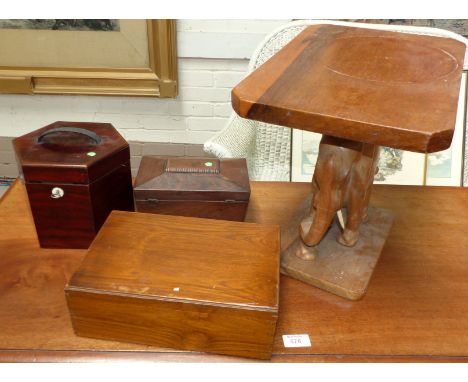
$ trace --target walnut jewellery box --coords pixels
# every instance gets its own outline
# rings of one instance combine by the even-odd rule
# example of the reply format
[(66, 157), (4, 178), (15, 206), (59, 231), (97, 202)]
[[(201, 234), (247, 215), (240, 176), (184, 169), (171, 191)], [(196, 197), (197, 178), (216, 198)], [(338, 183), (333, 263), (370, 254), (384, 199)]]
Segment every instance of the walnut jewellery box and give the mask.
[(65, 288), (66, 297), (74, 330), (79, 336), (138, 343), (156, 346), (265, 359), (270, 359), (278, 314), (280, 226), (154, 214), (113, 211), (108, 218), (91, 245), (83, 261)]
[(143, 156), (134, 185), (136, 211), (143, 212), (238, 221), (243, 221), (247, 210), (250, 193), (250, 187), (246, 162), (243, 158), (228, 159), (148, 156)]

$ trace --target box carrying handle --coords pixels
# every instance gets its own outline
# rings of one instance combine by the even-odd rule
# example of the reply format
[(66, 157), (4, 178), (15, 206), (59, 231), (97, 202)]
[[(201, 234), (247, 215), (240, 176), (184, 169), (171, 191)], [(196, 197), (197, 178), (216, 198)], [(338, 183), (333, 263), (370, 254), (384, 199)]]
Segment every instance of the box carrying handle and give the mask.
[(72, 127), (61, 127), (57, 128), (54, 128), (47, 131), (42, 134), (38, 137), (38, 143), (42, 143), (44, 137), (51, 134), (55, 133), (66, 132), (76, 133), (84, 135), (93, 140), (96, 145), (100, 143), (102, 139), (101, 138), (100, 136), (93, 132), (82, 128)]

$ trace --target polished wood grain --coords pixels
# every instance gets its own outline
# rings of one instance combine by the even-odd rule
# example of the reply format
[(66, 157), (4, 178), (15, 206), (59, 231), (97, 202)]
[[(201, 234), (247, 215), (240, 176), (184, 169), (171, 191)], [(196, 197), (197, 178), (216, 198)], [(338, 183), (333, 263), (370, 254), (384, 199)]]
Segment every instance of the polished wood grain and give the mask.
[[(278, 324), (274, 344), (272, 361), (285, 362), (381, 362), (394, 361), (435, 362), (468, 361), (468, 241), (466, 228), (468, 224), (468, 189), (445, 187), (396, 186), (376, 185), (373, 191), (370, 205), (390, 209), (397, 215), (392, 230), (370, 283), (369, 292), (358, 302), (348, 301), (285, 276), (281, 276)], [(87, 252), (83, 250), (59, 250), (39, 248), (23, 185), (17, 182), (0, 201), (0, 359), (12, 361), (67, 361), (115, 359), (169, 361), (225, 361), (229, 358), (236, 361), (248, 360), (241, 358), (210, 355), (202, 353), (175, 352), (170, 349), (78, 337), (73, 334), (63, 291), (64, 286)], [(310, 184), (296, 183), (253, 182), (247, 220), (270, 224), (285, 224), (310, 191)], [(312, 348), (284, 348), (280, 335), (309, 333), (312, 343)]]
[(140, 212), (227, 220), (236, 221), (244, 221), (247, 210), (250, 194), (250, 188), (247, 165), (245, 158), (228, 158), (224, 159), (210, 158), (203, 158), (148, 156), (143, 156), (134, 185), (135, 204), (136, 210)]
[(463, 61), (466, 48), (464, 44), (452, 39), (421, 35), (330, 25), (309, 26), (287, 45), (235, 87), (232, 92), (232, 103), (236, 112), (242, 117), (362, 142), (418, 152), (432, 152), (449, 148), (453, 136)]
[(246, 309), (236, 306), (212, 304), (204, 302), (185, 300), (166, 300), (151, 296), (140, 298), (133, 296), (102, 292), (93, 293), (88, 290), (79, 291), (75, 288), (67, 289), (67, 300), (71, 315), (73, 327), (76, 335), (93, 338), (159, 346), (164, 348), (200, 351), (259, 359), (270, 359), (278, 314), (277, 309), (268, 311), (254, 308)]
[(146, 213), (152, 213), (168, 215), (214, 219), (234, 221), (244, 221), (248, 206), (248, 201), (231, 201), (227, 202), (221, 201), (202, 201), (182, 200), (172, 201), (153, 199), (145, 201), (135, 200), (136, 211)]
[[(150, 296), (170, 301), (190, 300), (223, 306), (227, 304), (237, 307), (273, 311), (277, 306), (277, 286), (275, 282), (279, 269), (279, 227), (275, 225), (265, 225), (163, 215), (113, 211), (91, 245), (86, 257), (70, 281), (68, 290), (92, 290), (120, 294)], [(179, 287), (179, 291), (173, 291), (173, 287)]]
[(179, 349), (194, 350), (264, 359), (270, 359), (278, 312), (280, 235), (279, 226), (162, 215), (113, 211), (94, 240), (84, 260), (72, 277), (65, 289), (75, 334), (82, 336), (147, 344)]
[[(54, 248), (87, 248), (112, 210), (134, 211), (134, 207), (129, 145), (111, 124), (105, 123), (73, 122), (58, 121), (12, 140), (26, 185), (28, 197), (41, 247)], [(56, 198), (52, 197), (53, 190), (58, 188), (63, 191), (62, 197)]]
[(468, 357), (411, 356), (398, 356), (400, 357), (378, 355), (366, 356), (332, 355), (316, 355), (312, 356), (304, 354), (290, 355), (276, 355), (269, 361), (265, 361), (229, 356), (215, 355), (206, 353), (177, 351), (177, 352), (152, 350), (142, 351), (78, 351), (74, 350), (30, 351), (17, 350), (11, 351), (0, 351), (0, 362), (100, 362), (104, 361), (119, 362), (151, 362), (218, 363), (237, 363), (241, 362), (248, 363), (256, 362), (289, 363), (340, 363), (344, 362), (367, 363), (371, 362), (386, 363), (404, 362), (419, 363), (464, 363), (468, 362)]

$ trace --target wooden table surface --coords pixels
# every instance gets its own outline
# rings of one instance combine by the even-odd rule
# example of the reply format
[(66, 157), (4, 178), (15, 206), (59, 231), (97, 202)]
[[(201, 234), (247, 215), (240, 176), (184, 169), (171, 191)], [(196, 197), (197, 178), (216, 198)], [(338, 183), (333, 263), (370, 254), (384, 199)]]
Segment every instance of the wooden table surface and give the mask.
[(463, 43), (449, 38), (333, 25), (314, 25), (307, 28), (276, 54), (237, 85), (232, 92), (232, 103), (235, 111), (242, 117), (356, 141), (419, 152), (432, 152), (449, 148), (454, 131), (463, 63), (466, 47)]
[[(397, 186), (378, 185), (373, 188), (372, 205), (393, 209), (396, 219), (366, 294), (361, 301), (351, 302), (285, 276), (281, 276), (280, 313), (275, 339), (272, 362), (415, 361), (468, 361), (468, 188)], [(0, 202), (0, 361), (66, 361), (121, 360), (240, 362), (248, 359), (182, 351), (76, 337), (72, 330), (63, 290), (65, 284), (84, 256), (86, 250), (58, 250), (39, 248), (23, 184), (16, 182)], [(247, 221), (282, 224), (286, 222), (308, 192), (311, 185), (304, 183), (253, 182)], [(283, 348), (282, 334), (308, 334), (313, 345), (307, 348)]]

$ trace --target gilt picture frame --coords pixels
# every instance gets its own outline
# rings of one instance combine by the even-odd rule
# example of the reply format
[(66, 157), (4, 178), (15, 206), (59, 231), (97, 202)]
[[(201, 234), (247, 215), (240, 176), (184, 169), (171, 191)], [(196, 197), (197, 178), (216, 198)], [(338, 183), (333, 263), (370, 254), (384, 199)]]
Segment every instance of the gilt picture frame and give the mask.
[[(153, 20), (121, 20), (121, 28), (111, 32), (70, 30), (38, 30), (0, 29), (0, 38), (5, 49), (11, 46), (12, 51), (22, 55), (14, 62), (0, 62), (0, 93), (33, 94), (68, 94), (175, 97), (177, 92), (176, 21), (167, 19)], [(38, 54), (28, 54), (28, 48), (36, 52), (43, 47), (39, 52), (43, 61), (37, 59)], [(60, 62), (56, 65), (48, 64), (41, 65), (36, 63), (46, 62), (49, 56), (52, 62)], [(83, 65), (82, 54), (90, 54)], [(140, 60), (131, 61), (141, 56)], [(98, 64), (93, 64), (94, 58)], [(73, 65), (76, 60), (79, 64)], [(9, 55), (5, 55), (7, 61)], [(64, 64), (60, 65), (62, 59)]]

